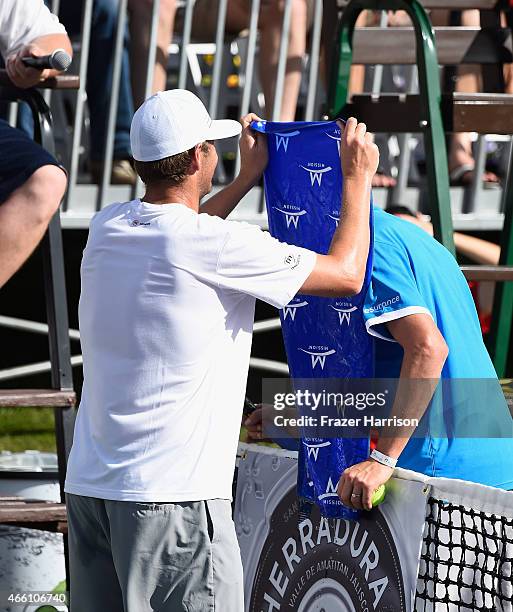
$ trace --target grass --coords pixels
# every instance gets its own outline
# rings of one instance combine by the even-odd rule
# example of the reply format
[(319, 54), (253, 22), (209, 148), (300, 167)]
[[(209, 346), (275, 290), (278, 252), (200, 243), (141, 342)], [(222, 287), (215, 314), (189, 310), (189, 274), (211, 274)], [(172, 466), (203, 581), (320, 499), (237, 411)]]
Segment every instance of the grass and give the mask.
[(0, 408), (0, 451), (4, 450), (18, 452), (30, 449), (49, 452), (56, 452), (53, 408)]
[[(56, 452), (53, 409), (49, 408), (0, 408), (0, 451), (5, 450), (13, 452), (18, 452), (26, 450), (36, 450), (50, 452)], [(501, 381), (504, 392), (513, 394), (513, 379), (506, 379)], [(246, 431), (244, 427), (241, 427), (240, 441), (247, 441)], [(269, 446), (278, 446), (272, 443), (262, 443)]]
[[(53, 409), (49, 408), (0, 408), (0, 451), (21, 452), (25, 450), (35, 450), (49, 452), (56, 452)], [(240, 441), (247, 441), (246, 429), (241, 427)], [(270, 446), (277, 446), (271, 443), (261, 443)]]

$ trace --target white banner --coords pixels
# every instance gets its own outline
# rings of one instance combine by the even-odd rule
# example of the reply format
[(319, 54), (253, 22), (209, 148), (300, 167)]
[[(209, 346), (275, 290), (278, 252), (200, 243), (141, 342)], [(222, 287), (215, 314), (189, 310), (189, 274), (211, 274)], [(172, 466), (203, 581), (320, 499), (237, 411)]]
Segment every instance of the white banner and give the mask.
[(422, 482), (399, 479), (389, 480), (385, 502), (370, 512), (364, 512), (358, 521), (323, 519), (315, 507), (310, 517), (300, 522), (296, 492), (297, 462), (294, 452), (253, 446), (243, 450), (239, 463), (236, 501), (234, 517), (243, 561), (245, 578), (245, 611), (250, 612), (273, 612), (285, 610), (303, 612), (412, 612), (423, 532), (428, 487)]

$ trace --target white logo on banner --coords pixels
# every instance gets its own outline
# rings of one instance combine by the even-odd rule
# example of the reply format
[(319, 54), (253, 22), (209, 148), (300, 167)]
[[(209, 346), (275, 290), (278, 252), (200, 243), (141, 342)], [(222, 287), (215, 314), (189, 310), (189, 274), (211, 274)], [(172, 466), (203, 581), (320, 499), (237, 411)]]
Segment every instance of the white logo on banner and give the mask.
[(313, 455), (314, 461), (317, 461), (320, 447), (321, 448), (326, 447), (331, 445), (331, 441), (326, 441), (326, 442), (315, 444), (309, 444), (305, 442), (304, 443), (304, 444), (307, 449), (307, 455), (308, 457), (312, 457)]
[(285, 215), (286, 218), (287, 228), (290, 228), (291, 223), (297, 230), (300, 217), (307, 214), (307, 211), (298, 209), (297, 211), (293, 210), (283, 210), (277, 207), (272, 207), (276, 210)]
[(331, 477), (329, 477), (327, 485), (326, 492), (325, 493), (318, 496), (318, 499), (321, 500), (331, 497), (338, 497), (338, 495), (335, 487), (332, 482)]
[(341, 139), (340, 130), (336, 129), (338, 130), (335, 130), (334, 135), (327, 133), (326, 134), (329, 138), (336, 141), (339, 157), (340, 155)]
[(331, 219), (335, 221), (335, 224), (337, 228), (340, 220), (339, 214), (327, 214), (327, 216)]
[(292, 132), (286, 133), (280, 133), (276, 132), (275, 135), (276, 151), (279, 151), (280, 147), (282, 147), (285, 153), (287, 152), (289, 143), (289, 138), (296, 136), (300, 134), (298, 130)]
[(301, 302), (297, 303), (290, 303), (285, 306), (282, 310), (284, 311), (284, 319), (285, 321), (290, 314), (290, 319), (294, 322), (296, 314), (298, 308), (304, 307), (308, 305), (308, 302), (304, 301)]
[(303, 352), (308, 354), (311, 358), (312, 369), (316, 369), (315, 368), (318, 363), (323, 371), (325, 366), (325, 362), (327, 357), (336, 353), (335, 349), (329, 349), (326, 347), (321, 347), (325, 349), (325, 350), (321, 352), (299, 348)]
[(322, 180), (322, 176), (333, 169), (329, 166), (325, 166), (325, 164), (316, 162), (315, 163), (311, 162), (306, 166), (300, 165), (300, 167), (309, 173), (312, 187), (316, 182), (320, 188)]
[(338, 308), (332, 305), (329, 305), (339, 314), (339, 322), (341, 326), (344, 321), (346, 321), (347, 325), (350, 325), (351, 319), (351, 313), (357, 310), (357, 306), (352, 306), (348, 303), (345, 308)]

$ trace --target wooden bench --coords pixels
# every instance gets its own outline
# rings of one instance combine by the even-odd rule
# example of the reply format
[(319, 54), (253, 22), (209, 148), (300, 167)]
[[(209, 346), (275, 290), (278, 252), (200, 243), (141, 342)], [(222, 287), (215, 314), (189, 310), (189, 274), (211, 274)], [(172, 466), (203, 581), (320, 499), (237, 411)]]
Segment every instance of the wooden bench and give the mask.
[[(441, 109), (446, 132), (466, 132), (471, 131), (479, 133), (513, 134), (513, 95), (501, 94), (471, 94), (450, 93), (442, 94)], [(382, 94), (375, 96), (368, 94), (356, 94), (344, 108), (344, 113), (348, 116), (353, 115), (365, 122), (370, 130), (376, 132), (384, 131), (398, 133), (422, 132), (424, 127), (419, 121), (421, 102), (419, 94)]]
[[(433, 27), (439, 64), (443, 66), (449, 66), (463, 64), (496, 64), (497, 62), (508, 63), (513, 61), (510, 29), (498, 27), (481, 28), (472, 27)], [(414, 29), (410, 27), (367, 27), (355, 29), (354, 39), (354, 51), (353, 60), (355, 64), (371, 65), (376, 63), (378, 57), (381, 64), (397, 65), (402, 64), (416, 64), (415, 41)]]
[[(71, 89), (75, 90), (78, 89), (80, 80), (78, 76), (72, 75), (60, 75), (44, 80), (38, 85), (37, 89)], [(30, 95), (33, 91), (33, 89), (25, 90), (20, 90), (13, 85), (5, 70), (1, 69), (0, 72), (0, 85), (7, 87), (16, 91), (16, 95), (21, 95), (25, 92)]]
[(461, 266), (461, 269), (467, 280), (472, 281), (485, 281), (496, 282), (513, 281), (513, 266), (501, 266), (481, 265), (469, 266)]
[[(480, 8), (487, 16), (485, 22), (491, 24), (484, 27), (433, 27), (438, 62), (439, 66), (457, 66), (463, 64), (481, 65), (486, 93), (461, 94), (448, 91), (442, 94), (442, 113), (446, 132), (467, 132), (513, 134), (513, 96), (502, 93), (504, 88), (502, 69), (503, 63), (513, 63), (513, 47), (511, 29), (501, 27), (497, 7), (505, 4), (493, 3), (488, 0), (463, 2), (459, 0), (436, 2), (428, 0), (420, 3), (426, 8), (464, 8)], [(422, 102), (419, 95), (380, 94), (379, 96), (353, 95), (344, 108), (344, 117), (353, 114), (367, 123), (372, 131), (383, 132), (422, 132), (424, 128), (417, 118), (422, 116)], [(355, 28), (353, 38), (353, 64), (372, 65), (379, 63), (385, 65), (409, 65), (417, 63), (416, 37), (413, 27), (368, 27)], [(378, 112), (377, 104), (383, 105)]]
[(0, 496), (0, 524), (60, 533), (67, 534), (67, 520), (65, 504), (49, 501), (28, 499), (19, 497)]
[(0, 389), (0, 407), (62, 407), (66, 408), (74, 406), (76, 398), (74, 391), (49, 389), (13, 389), (6, 390)]

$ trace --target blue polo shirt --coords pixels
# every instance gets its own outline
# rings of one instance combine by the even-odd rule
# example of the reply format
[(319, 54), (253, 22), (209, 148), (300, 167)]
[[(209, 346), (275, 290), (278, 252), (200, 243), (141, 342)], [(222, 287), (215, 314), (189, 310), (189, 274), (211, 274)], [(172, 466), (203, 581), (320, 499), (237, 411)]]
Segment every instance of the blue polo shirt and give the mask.
[[(455, 260), (447, 250), (418, 226), (374, 208), (374, 263), (371, 283), (366, 296), (363, 310), (367, 331), (377, 338), (375, 352), (377, 378), (399, 378), (403, 354), (402, 348), (387, 331), (386, 323), (412, 314), (426, 314), (433, 319), (448, 345), (449, 353), (443, 369), (441, 387), (447, 397), (447, 386), (452, 388), (452, 400), (433, 401), (424, 416), (425, 436), (411, 438), (399, 459), (399, 466), (429, 475), (462, 479), (507, 489), (513, 488), (513, 424), (492, 363), (483, 342), (479, 321), (468, 285)], [(469, 431), (481, 437), (465, 437), (465, 431)]]

